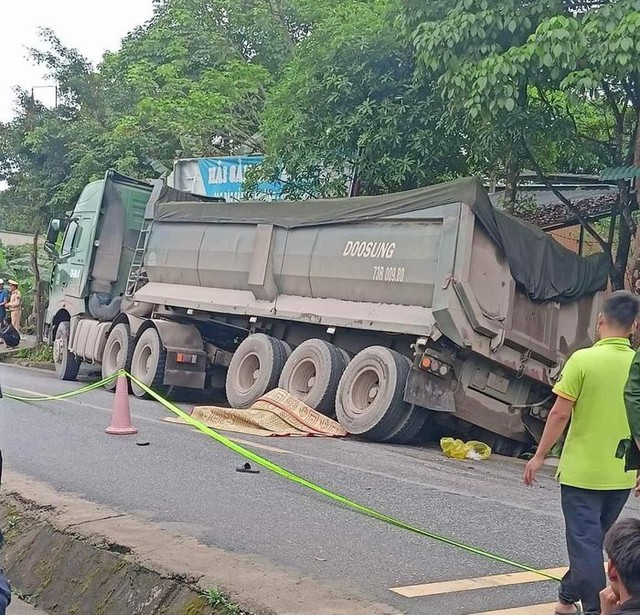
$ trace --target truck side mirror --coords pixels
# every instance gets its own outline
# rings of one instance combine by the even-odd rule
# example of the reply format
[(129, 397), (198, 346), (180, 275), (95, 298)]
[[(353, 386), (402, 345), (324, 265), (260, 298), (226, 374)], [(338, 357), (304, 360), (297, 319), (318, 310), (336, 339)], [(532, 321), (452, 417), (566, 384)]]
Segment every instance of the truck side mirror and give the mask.
[(49, 225), (44, 246), (45, 251), (50, 255), (55, 257), (57, 254), (57, 243), (59, 238), (66, 228), (69, 220), (57, 218), (52, 218)]

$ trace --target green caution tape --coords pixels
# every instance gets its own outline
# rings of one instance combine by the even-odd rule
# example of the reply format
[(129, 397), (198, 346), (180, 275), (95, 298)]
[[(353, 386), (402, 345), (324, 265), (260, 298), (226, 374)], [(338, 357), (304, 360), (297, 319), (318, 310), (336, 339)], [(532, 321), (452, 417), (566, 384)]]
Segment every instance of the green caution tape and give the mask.
[(391, 516), (379, 512), (320, 486), (287, 470), (256, 453), (238, 444), (195, 419), (172, 403), (164, 398), (133, 376), (124, 371), (75, 390), (56, 395), (29, 397), (17, 396), (5, 393), (3, 397), (22, 402), (31, 402), (67, 399), (99, 388), (121, 375), (125, 375), (145, 392), (185, 422), (229, 449), (284, 478), (311, 490), (362, 514), (408, 531), (512, 567), (535, 574), (553, 581), (561, 581), (558, 577), (525, 564), (520, 563), (483, 549), (413, 526)]
[(47, 395), (31, 397), (19, 396), (4, 392), (3, 393), (3, 397), (17, 401), (26, 402), (46, 401), (66, 399), (72, 397), (103, 387), (103, 386), (116, 378), (119, 374), (115, 374), (97, 382), (91, 383), (78, 389), (55, 395)]
[(530, 572), (554, 581), (560, 581), (560, 578), (531, 566), (514, 561), (499, 555), (408, 524), (400, 520), (353, 501), (346, 497), (333, 492), (287, 470), (215, 431), (191, 416), (158, 394), (129, 373), (125, 374), (139, 387), (186, 423), (238, 454), (286, 479), (298, 484), (369, 517), (385, 522), (391, 525), (483, 557), (525, 571)]

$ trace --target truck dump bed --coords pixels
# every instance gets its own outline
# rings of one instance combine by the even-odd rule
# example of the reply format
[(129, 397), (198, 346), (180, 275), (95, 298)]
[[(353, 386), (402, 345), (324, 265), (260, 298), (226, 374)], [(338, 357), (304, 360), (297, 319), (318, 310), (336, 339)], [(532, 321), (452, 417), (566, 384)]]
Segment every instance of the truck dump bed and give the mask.
[[(435, 421), (443, 418), (447, 426), (480, 438), (489, 432), (525, 446), (539, 438), (552, 380), (571, 351), (590, 344), (608, 275), (607, 257), (600, 255), (584, 258), (570, 252), (540, 230), (493, 208), (482, 186), (476, 180), (464, 180), (394, 195), (291, 203), (247, 203), (211, 205), (157, 201), (144, 262), (149, 282), (135, 293), (134, 300), (155, 310), (159, 317), (214, 320), (216, 326), (235, 326), (239, 334), (251, 330), (251, 322), (295, 346), (313, 337), (328, 336), (336, 346), (355, 356), (373, 346), (392, 348), (414, 361), (403, 396), (409, 407), (429, 408)], [(447, 384), (421, 373), (419, 358), (429, 352), (453, 366), (454, 378)]]
[(145, 263), (150, 283), (137, 292), (140, 300), (214, 311), (308, 321), (327, 325), (426, 335), (435, 327), (459, 346), (471, 348), (489, 357), (502, 344), (527, 352), (549, 367), (560, 362), (573, 348), (590, 343), (590, 327), (597, 309), (595, 293), (607, 286), (607, 260), (600, 255), (583, 258), (568, 251), (539, 229), (493, 208), (481, 184), (474, 180), (464, 180), (394, 195), (287, 203), (244, 203), (207, 206), (197, 203), (157, 203)]

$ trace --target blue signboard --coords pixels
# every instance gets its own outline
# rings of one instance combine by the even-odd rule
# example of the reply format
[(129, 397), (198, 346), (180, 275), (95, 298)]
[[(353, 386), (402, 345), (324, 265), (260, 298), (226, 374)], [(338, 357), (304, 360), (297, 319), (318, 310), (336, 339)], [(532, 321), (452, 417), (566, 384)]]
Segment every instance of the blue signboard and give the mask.
[[(204, 189), (207, 196), (221, 197), (230, 202), (243, 200), (245, 196), (244, 187), (245, 176), (248, 169), (263, 162), (264, 156), (239, 156), (235, 157), (205, 158), (197, 159)], [(283, 184), (262, 182), (258, 186), (258, 193), (253, 197), (263, 200), (277, 200), (281, 198)]]

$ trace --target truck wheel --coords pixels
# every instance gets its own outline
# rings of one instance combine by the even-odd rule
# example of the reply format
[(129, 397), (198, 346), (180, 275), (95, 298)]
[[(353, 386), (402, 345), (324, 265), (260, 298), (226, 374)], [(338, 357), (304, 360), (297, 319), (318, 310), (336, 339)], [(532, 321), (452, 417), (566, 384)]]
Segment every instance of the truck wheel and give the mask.
[[(426, 410), (410, 404), (406, 404), (406, 413), (394, 430), (392, 434), (382, 440), (386, 443), (395, 444), (406, 444), (412, 441), (418, 434), (426, 422), (428, 415)], [(409, 358), (405, 357), (410, 369), (412, 364)]]
[(414, 440), (425, 424), (428, 417), (427, 410), (407, 404), (406, 417), (400, 423), (389, 437), (383, 439), (383, 442), (391, 444), (407, 444)]
[(291, 355), (293, 351), (293, 350), (290, 344), (281, 340), (278, 340), (284, 349), (285, 355), (285, 362), (288, 360)]
[(345, 365), (345, 367), (350, 363), (351, 359), (349, 353), (345, 350), (341, 348), (337, 347), (337, 349), (343, 358)]
[[(134, 347), (133, 339), (131, 338), (129, 326), (123, 322), (115, 326), (111, 331), (107, 339), (104, 350), (102, 360), (102, 378), (106, 378), (118, 373), (122, 369), (130, 371)], [(117, 379), (115, 378), (104, 385), (107, 390), (113, 391), (116, 387)]]
[[(131, 374), (141, 382), (158, 393), (162, 392), (162, 387), (166, 362), (166, 351), (155, 328), (148, 328), (141, 335), (136, 342), (131, 361)], [(132, 392), (138, 397), (143, 398), (148, 397), (146, 392), (132, 381), (131, 386)]]
[(284, 367), (279, 382), (280, 388), (285, 389), (295, 397), (317, 411), (328, 416), (335, 416), (335, 401), (338, 384), (346, 367), (346, 363), (343, 356), (337, 347), (330, 343), (319, 339), (312, 339), (304, 342), (294, 350)]
[(394, 435), (410, 407), (403, 399), (406, 382), (411, 367), (404, 356), (385, 347), (374, 346), (365, 349), (356, 355), (348, 365), (339, 383), (336, 401), (336, 411), (338, 420), (349, 433), (361, 436), (374, 441), (381, 441)]
[(70, 351), (68, 347), (70, 335), (70, 324), (67, 320), (58, 324), (53, 347), (53, 355), (56, 372), (58, 376), (61, 380), (70, 381), (76, 380), (81, 364), (81, 360), (74, 354)]
[(228, 369), (226, 381), (226, 391), (227, 399), (232, 408), (248, 408), (263, 395), (277, 387), (278, 379), (286, 361), (286, 347), (276, 339), (264, 334), (252, 334), (241, 343), (233, 355)]

